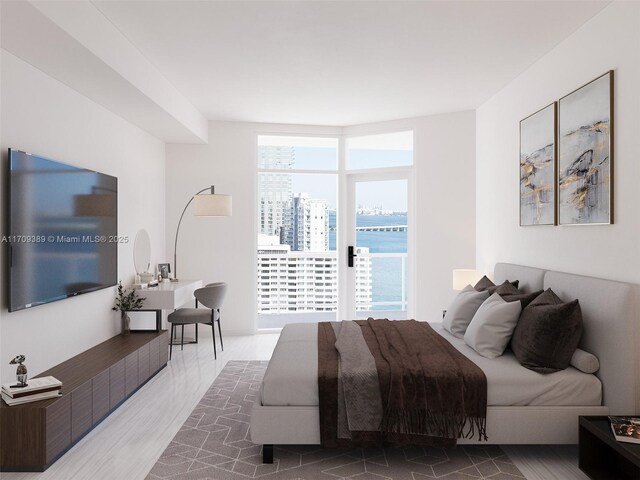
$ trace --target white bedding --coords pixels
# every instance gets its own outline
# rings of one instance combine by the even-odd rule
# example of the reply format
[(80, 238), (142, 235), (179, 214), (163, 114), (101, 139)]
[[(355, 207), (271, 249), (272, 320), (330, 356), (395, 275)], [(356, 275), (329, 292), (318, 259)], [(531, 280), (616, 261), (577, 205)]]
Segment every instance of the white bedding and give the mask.
[[(594, 406), (601, 405), (602, 397), (602, 388), (599, 380), (595, 375), (583, 373), (572, 367), (560, 372), (544, 375), (529, 370), (521, 366), (510, 351), (495, 359), (488, 359), (481, 356), (465, 344), (464, 340), (454, 337), (443, 329), (441, 323), (432, 323), (431, 326), (457, 349), (481, 368), (488, 379), (488, 406)], [(264, 377), (261, 393), (262, 405), (277, 406), (318, 406), (317, 365), (317, 324), (290, 324), (284, 327)]]

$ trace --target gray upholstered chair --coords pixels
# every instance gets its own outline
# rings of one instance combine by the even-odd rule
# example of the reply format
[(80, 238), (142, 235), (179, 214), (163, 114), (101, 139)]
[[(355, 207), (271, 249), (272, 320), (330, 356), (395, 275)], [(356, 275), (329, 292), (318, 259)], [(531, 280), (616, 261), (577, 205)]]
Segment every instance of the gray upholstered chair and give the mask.
[[(215, 338), (215, 322), (217, 322), (220, 336), (221, 349), (223, 350), (223, 345), (220, 321), (220, 308), (223, 302), (227, 288), (227, 284), (223, 282), (209, 284), (202, 288), (195, 290), (194, 295), (196, 299), (196, 308), (181, 308), (171, 313), (168, 317), (168, 321), (171, 325), (171, 338), (173, 339), (176, 326), (182, 326), (182, 337), (184, 340), (184, 326), (192, 324), (204, 324), (211, 325), (213, 338), (214, 358), (217, 358)], [(170, 358), (171, 360), (173, 342), (170, 345)], [(199, 303), (208, 308), (197, 308)], [(184, 342), (182, 341), (181, 350), (184, 350)]]
[[(195, 324), (195, 341), (193, 342), (186, 342), (189, 343), (198, 343), (199, 337), (198, 324)], [(207, 284), (204, 286), (207, 287), (222, 285), (226, 285), (226, 283), (224, 282), (215, 282)], [(218, 328), (220, 335), (221, 348), (223, 349), (222, 335), (221, 332), (219, 318), (218, 321)], [(197, 297), (195, 300), (195, 307), (198, 308), (199, 303)]]

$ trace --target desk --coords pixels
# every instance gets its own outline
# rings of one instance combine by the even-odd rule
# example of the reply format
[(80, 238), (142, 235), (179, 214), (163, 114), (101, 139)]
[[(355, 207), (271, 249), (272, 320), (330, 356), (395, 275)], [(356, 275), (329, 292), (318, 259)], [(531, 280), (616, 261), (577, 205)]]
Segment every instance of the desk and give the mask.
[(193, 293), (197, 289), (202, 287), (202, 280), (180, 280), (175, 282), (162, 282), (156, 287), (152, 287), (139, 291), (140, 295), (146, 298), (143, 307), (148, 310), (173, 310), (182, 306), (188, 302), (195, 299)]
[(202, 286), (202, 280), (181, 280), (174, 282), (161, 282), (158, 286), (136, 291), (139, 296), (145, 298), (143, 305), (142, 311), (155, 311), (157, 314), (157, 330), (162, 329), (162, 310), (174, 310), (181, 307), (194, 299), (194, 291)]

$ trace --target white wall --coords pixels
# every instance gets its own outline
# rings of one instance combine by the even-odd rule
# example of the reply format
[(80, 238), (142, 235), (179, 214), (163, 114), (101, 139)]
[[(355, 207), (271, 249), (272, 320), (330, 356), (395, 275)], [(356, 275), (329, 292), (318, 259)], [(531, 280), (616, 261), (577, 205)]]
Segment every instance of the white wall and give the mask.
[(233, 194), (233, 216), (226, 218), (198, 218), (186, 214), (181, 228), (178, 252), (178, 276), (182, 278), (202, 278), (205, 282), (224, 281), (229, 282), (229, 293), (225, 303), (225, 330), (229, 333), (251, 333), (254, 329), (256, 310), (255, 294), (256, 286), (255, 249), (256, 241), (256, 134), (270, 132), (337, 135), (345, 133), (354, 135), (415, 129), (416, 208), (418, 213), (416, 220), (416, 292), (416, 317), (420, 319), (438, 319), (451, 298), (451, 269), (475, 265), (475, 119), (472, 111), (345, 128), (296, 126), (222, 122), (210, 122), (209, 145), (167, 144), (167, 158), (167, 214), (166, 229), (167, 253), (172, 256), (175, 228), (181, 211), (190, 196), (210, 184), (215, 184), (218, 192)]
[[(155, 138), (3, 50), (2, 58), (0, 111), (2, 162), (2, 187), (6, 185), (7, 148), (12, 147), (116, 176), (119, 183), (119, 233), (130, 237), (130, 242), (119, 246), (118, 275), (125, 282), (130, 282), (134, 273), (132, 254), (134, 237), (138, 229), (147, 228), (152, 241), (152, 263), (163, 260), (165, 244), (164, 225), (165, 157), (164, 144)], [(119, 317), (112, 309), (115, 287), (13, 313), (7, 313), (5, 275), (2, 275), (2, 301), (0, 331), (1, 380), (6, 383), (14, 378), (15, 370), (7, 361), (15, 355), (25, 354), (30, 375), (34, 375), (119, 333)], [(3, 193), (0, 202), (6, 201)], [(7, 261), (3, 251), (2, 260)]]
[[(640, 283), (640, 222), (637, 179), (640, 175), (640, 136), (638, 132), (640, 121), (640, 5), (636, 2), (615, 2), (606, 8), (512, 82), (477, 110), (477, 168), (477, 267), (491, 273), (495, 262), (504, 261)], [(519, 182), (519, 120), (611, 69), (615, 70), (615, 133), (615, 225), (605, 226), (519, 227)]]

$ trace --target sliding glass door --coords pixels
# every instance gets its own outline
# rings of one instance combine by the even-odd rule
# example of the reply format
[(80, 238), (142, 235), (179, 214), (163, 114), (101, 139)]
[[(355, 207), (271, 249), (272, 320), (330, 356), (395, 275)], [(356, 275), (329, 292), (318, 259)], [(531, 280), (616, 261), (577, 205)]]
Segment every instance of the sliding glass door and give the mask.
[(403, 174), (362, 174), (349, 176), (348, 231), (349, 244), (347, 248), (347, 259), (350, 311), (352, 318), (379, 318), (402, 319), (407, 318), (409, 284), (408, 239), (409, 222), (408, 206), (409, 178)]

